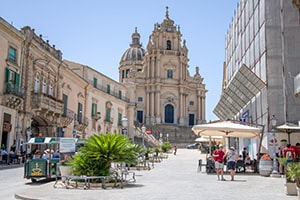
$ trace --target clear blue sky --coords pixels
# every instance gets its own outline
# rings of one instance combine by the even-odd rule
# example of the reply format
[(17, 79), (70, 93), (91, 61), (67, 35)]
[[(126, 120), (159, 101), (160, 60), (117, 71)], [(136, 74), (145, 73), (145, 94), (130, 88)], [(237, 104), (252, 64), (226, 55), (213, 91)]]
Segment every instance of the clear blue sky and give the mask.
[(151, 35), (155, 23), (161, 23), (165, 17), (166, 6), (169, 6), (169, 16), (180, 28), (189, 50), (189, 71), (192, 76), (195, 72), (195, 66), (199, 66), (201, 75), (208, 90), (206, 102), (206, 120), (214, 120), (218, 118), (212, 112), (220, 98), (221, 92), (223, 63), (225, 58), (225, 36), (237, 6), (239, 0), (216, 0), (212, 1), (200, 0), (157, 0), (147, 1), (129, 0), (125, 1), (121, 0), (112, 0), (108, 1), (100, 0), (88, 0), (84, 1), (78, 0), (53, 0), (49, 1), (19, 0), (13, 1), (2, 1), (0, 9), (1, 17), (18, 29), (27, 25), (34, 29), (37, 35), (42, 34), (44, 39), (49, 41), (51, 45), (55, 44), (57, 49), (60, 49), (63, 53), (63, 59), (69, 60), (89, 66), (117, 81), (118, 81), (118, 69), (120, 58), (131, 42), (131, 36), (136, 26), (141, 36), (141, 41), (146, 49), (150, 33)]

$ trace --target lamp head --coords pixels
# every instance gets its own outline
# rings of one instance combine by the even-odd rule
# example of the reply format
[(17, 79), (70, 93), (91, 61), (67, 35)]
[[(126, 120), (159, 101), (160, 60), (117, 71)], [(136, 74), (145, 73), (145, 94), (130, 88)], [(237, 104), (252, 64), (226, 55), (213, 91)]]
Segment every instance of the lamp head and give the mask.
[(121, 119), (122, 125), (123, 127), (127, 127), (128, 125), (128, 120), (126, 116), (123, 116), (122, 121)]
[(273, 128), (276, 126), (277, 122), (277, 117), (276, 119), (275, 115), (272, 115), (272, 118), (270, 120), (272, 129)]
[(145, 133), (146, 129), (147, 128), (143, 125), (141, 128), (142, 132)]

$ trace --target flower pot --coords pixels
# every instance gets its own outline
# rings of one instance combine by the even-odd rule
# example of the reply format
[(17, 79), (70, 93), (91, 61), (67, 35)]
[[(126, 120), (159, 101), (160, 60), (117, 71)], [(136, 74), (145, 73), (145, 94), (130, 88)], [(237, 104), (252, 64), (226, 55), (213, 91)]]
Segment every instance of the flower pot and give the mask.
[(262, 176), (266, 176), (266, 177), (270, 176), (271, 173), (273, 169), (273, 161), (271, 160), (260, 160), (259, 163), (259, 174)]
[(65, 177), (63, 176), (67, 176), (72, 175), (72, 168), (69, 166), (59, 166), (60, 174), (62, 178), (63, 183), (65, 181)]
[(285, 193), (288, 195), (296, 196), (297, 194), (297, 192), (296, 183), (292, 182), (286, 182), (284, 183), (285, 187)]

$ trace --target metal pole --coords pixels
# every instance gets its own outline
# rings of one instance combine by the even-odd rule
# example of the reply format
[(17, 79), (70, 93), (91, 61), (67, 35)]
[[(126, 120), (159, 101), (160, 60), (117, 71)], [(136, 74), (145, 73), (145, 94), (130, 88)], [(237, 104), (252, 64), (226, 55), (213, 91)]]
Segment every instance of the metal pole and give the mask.
[(145, 147), (144, 142), (144, 131), (142, 131), (142, 141), (143, 149)]
[(276, 158), (276, 152), (275, 137), (275, 130), (276, 129), (272, 128), (273, 138), (273, 167), (272, 174), (278, 174), (278, 168)]

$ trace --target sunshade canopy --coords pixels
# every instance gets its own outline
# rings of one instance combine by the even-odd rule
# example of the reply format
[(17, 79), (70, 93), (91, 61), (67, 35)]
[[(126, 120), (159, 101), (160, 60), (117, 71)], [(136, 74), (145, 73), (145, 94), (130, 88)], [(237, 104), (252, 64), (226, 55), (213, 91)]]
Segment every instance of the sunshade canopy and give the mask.
[(288, 122), (286, 123), (276, 127), (276, 129), (282, 132), (284, 132), (288, 134), (288, 143), (290, 143), (290, 134), (294, 132), (300, 132), (300, 126), (295, 125), (297, 124), (289, 123)]
[(231, 121), (216, 121), (218, 122), (207, 123), (209, 124), (194, 125), (192, 129), (195, 134), (203, 136), (222, 136), (229, 137), (248, 138), (252, 138), (257, 137), (261, 133), (261, 129), (259, 128), (246, 125), (238, 123), (235, 123)]

